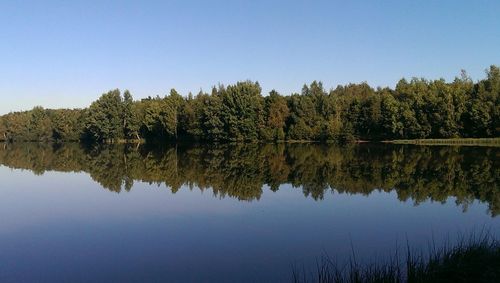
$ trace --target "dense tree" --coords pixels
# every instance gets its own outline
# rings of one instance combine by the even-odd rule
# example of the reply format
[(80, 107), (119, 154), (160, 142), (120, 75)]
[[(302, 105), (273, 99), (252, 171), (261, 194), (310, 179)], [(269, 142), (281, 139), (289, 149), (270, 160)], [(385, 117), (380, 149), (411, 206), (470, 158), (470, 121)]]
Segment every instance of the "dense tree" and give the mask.
[(7, 141), (8, 137), (7, 138), (7, 133), (6, 118), (4, 116), (0, 116), (0, 141)]
[(150, 138), (165, 139), (171, 139), (176, 137), (177, 129), (177, 111), (174, 102), (170, 99), (157, 97), (153, 99), (147, 99), (142, 101), (144, 112), (143, 121), (145, 136)]
[(404, 133), (404, 128), (403, 123), (400, 118), (400, 111), (399, 104), (395, 96), (391, 94), (390, 90), (385, 89), (379, 91), (382, 99), (381, 104), (381, 116), (380, 120), (381, 126), (382, 138), (388, 139), (393, 138), (402, 138)]
[(6, 140), (13, 141), (30, 141), (31, 139), (29, 132), (29, 128), (30, 118), (29, 112), (13, 112), (15, 113), (10, 113), (4, 116), (3, 116), (5, 131)]
[(180, 127), (179, 132), (181, 136), (194, 140), (201, 140), (204, 136), (201, 118), (203, 111), (203, 106), (204, 102), (203, 99), (198, 99), (204, 95), (201, 90), (199, 95), (195, 100), (190, 92), (188, 96), (184, 103), (183, 103), (179, 112), (179, 125)]
[(85, 125), (86, 136), (93, 140), (98, 141), (106, 140), (110, 141), (122, 139), (124, 138), (124, 125), (123, 112), (124, 114), (123, 100), (119, 90), (117, 89), (104, 94), (96, 101), (92, 103), (86, 112)]
[(140, 140), (140, 136), (139, 133), (141, 125), (141, 121), (139, 116), (141, 111), (138, 109), (138, 105), (134, 103), (132, 96), (128, 90), (126, 90), (123, 95), (123, 121), (124, 137), (127, 139), (135, 139)]
[(287, 138), (293, 140), (313, 140), (318, 137), (317, 132), (315, 134), (314, 129), (316, 125), (317, 115), (312, 96), (308, 96), (305, 90), (302, 95), (296, 94), (291, 95), (289, 99), (288, 108), (290, 109), (290, 113), (288, 121), (288, 125)]
[(264, 100), (261, 94), (261, 88), (258, 83), (247, 81), (245, 82), (239, 82), (235, 85), (231, 85), (221, 91), (222, 105), (222, 116), (224, 123), (225, 131), (228, 135), (228, 139), (236, 141), (247, 140), (257, 140), (259, 136), (258, 133), (259, 133), (258, 129), (264, 126), (263, 120), (264, 104)]
[(46, 110), (41, 107), (35, 107), (30, 113), (31, 118), (29, 122), (29, 128), (30, 140), (35, 141), (49, 141), (52, 137), (52, 123), (50, 119)]
[(326, 91), (321, 82), (315, 81), (303, 87), (300, 94), (282, 96), (273, 90), (265, 98), (258, 82), (244, 81), (233, 85), (213, 87), (211, 93), (200, 92), (196, 95), (181, 96), (175, 89), (171, 89), (168, 95), (134, 101), (130, 92), (126, 91), (122, 94), (116, 89), (104, 94), (87, 108), (72, 110), (66, 109), (52, 110), (36, 107), (30, 111), (9, 113), (0, 117), (0, 140), (15, 141), (63, 141), (90, 140), (96, 142), (112, 142), (132, 140), (142, 140), (163, 142), (183, 139), (221, 142), (228, 141), (265, 141), (304, 140), (346, 142), (354, 140), (373, 140), (396, 139), (473, 137), (498, 137), (500, 133), (500, 68), (492, 65), (486, 72), (486, 78), (475, 83), (464, 72), (451, 83), (442, 80), (428, 80), (419, 78), (401, 79), (394, 89), (386, 88), (374, 89), (366, 83), (350, 84)]
[(227, 140), (228, 136), (222, 114), (223, 108), (222, 98), (220, 93), (224, 92), (224, 87), (220, 86), (218, 91), (214, 86), (210, 95), (205, 94), (199, 95), (196, 97), (202, 101), (201, 117), (200, 115), (202, 130), (203, 128), (203, 139), (217, 141)]
[(290, 112), (288, 108), (286, 99), (274, 90), (265, 98), (266, 127), (261, 128), (261, 135), (264, 139), (269, 140), (285, 140), (285, 130), (286, 122), (289, 116)]
[(80, 110), (61, 109), (59, 110), (53, 110), (51, 115), (52, 127), (52, 138), (56, 141), (77, 141), (81, 138), (81, 134), (84, 130), (83, 112)]

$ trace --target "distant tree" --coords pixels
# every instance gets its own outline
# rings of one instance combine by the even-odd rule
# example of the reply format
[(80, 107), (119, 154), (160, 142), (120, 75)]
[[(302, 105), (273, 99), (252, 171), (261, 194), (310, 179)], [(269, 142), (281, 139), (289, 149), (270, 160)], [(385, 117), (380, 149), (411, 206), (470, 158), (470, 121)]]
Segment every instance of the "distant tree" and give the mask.
[(42, 107), (36, 107), (30, 111), (31, 117), (29, 124), (29, 132), (30, 136), (29, 140), (34, 141), (48, 141), (52, 140), (52, 122), (49, 117), (46, 110)]
[(463, 69), (461, 72), (461, 76), (456, 78), (451, 85), (451, 89), (453, 102), (454, 112), (454, 117), (456, 128), (458, 132), (457, 136), (461, 136), (465, 137), (469, 136), (470, 132), (465, 127), (465, 122), (467, 110), (467, 102), (472, 95), (474, 85), (471, 79)]
[(402, 119), (400, 117), (400, 108), (399, 103), (395, 97), (391, 94), (389, 90), (383, 90), (381, 93), (382, 98), (381, 105), (381, 137), (385, 139), (400, 138), (404, 137), (404, 127)]
[(239, 82), (235, 85), (229, 85), (226, 90), (221, 92), (222, 104), (222, 115), (228, 136), (229, 140), (256, 140), (258, 137), (258, 128), (264, 125), (264, 100), (261, 94), (261, 89), (259, 84), (248, 81), (244, 82)]
[(59, 141), (76, 141), (80, 140), (83, 130), (82, 116), (83, 111), (79, 110), (59, 109), (61, 110), (53, 110), (51, 113), (51, 119), (53, 127), (52, 132), (52, 136), (54, 140)]
[(487, 79), (482, 81), (479, 83), (480, 87), (484, 92), (484, 94), (480, 95), (481, 100), (485, 103), (485, 108), (489, 108), (489, 111), (491, 119), (491, 123), (485, 133), (490, 136), (496, 136), (500, 135), (500, 67), (492, 65), (486, 72), (487, 76)]
[[(203, 139), (203, 130), (202, 123), (201, 119), (203, 111), (203, 99), (194, 98), (190, 92), (188, 97), (181, 107), (179, 116), (179, 123), (180, 131), (181, 135), (189, 139), (198, 140)], [(202, 91), (200, 91), (199, 96), (200, 98), (204, 95)]]
[(98, 141), (109, 140), (111, 141), (124, 138), (124, 127), (122, 98), (119, 90), (116, 89), (102, 95), (97, 101), (92, 103), (88, 109), (85, 124), (85, 129), (91, 139)]
[(204, 139), (208, 140), (217, 141), (222, 141), (228, 139), (228, 134), (225, 130), (226, 128), (222, 111), (223, 111), (222, 97), (221, 97), (220, 93), (224, 91), (224, 87), (220, 86), (218, 91), (214, 86), (210, 95), (204, 94), (196, 97), (202, 101), (203, 107), (201, 113), (201, 124), (203, 129), (204, 135)]
[(147, 135), (156, 139), (175, 139), (177, 132), (177, 115), (176, 106), (174, 102), (167, 97), (162, 99), (158, 97), (154, 99), (148, 100), (144, 102), (144, 119), (143, 123), (148, 133)]
[(132, 96), (128, 90), (125, 90), (123, 96), (123, 119), (124, 137), (128, 139), (135, 139), (140, 140), (140, 136), (139, 134), (141, 125), (141, 121), (139, 119), (139, 115), (140, 110), (134, 102)]
[(285, 140), (285, 134), (284, 132), (287, 120), (290, 112), (288, 108), (286, 99), (274, 90), (272, 90), (269, 95), (265, 100), (266, 119), (267, 123), (266, 128), (270, 131), (267, 139), (274, 140)]
[(341, 85), (327, 92), (320, 81), (304, 84), (300, 94), (282, 96), (273, 90), (265, 98), (261, 93), (261, 87), (257, 82), (243, 81), (226, 87), (222, 85), (213, 88), (210, 94), (201, 91), (194, 97), (190, 93), (187, 98), (182, 96), (172, 88), (167, 96), (150, 98), (134, 101), (128, 89), (122, 95), (118, 89), (107, 92), (85, 109), (61, 109), (53, 110), (36, 107), (29, 111), (15, 112), (0, 116), (0, 140), (15, 141), (40, 141), (44, 142), (86, 140), (97, 142), (114, 142), (124, 139), (141, 139), (162, 141), (185, 139), (212, 141), (257, 141), (306, 140), (344, 142), (360, 139), (372, 140), (393, 139), (474, 137), (500, 137), (500, 67), (491, 65), (486, 72), (486, 78), (474, 83), (464, 71), (452, 82), (448, 83), (444, 79), (430, 80), (416, 78), (400, 80), (394, 89), (386, 88), (373, 89), (365, 82)]
[(316, 124), (317, 113), (312, 97), (306, 94), (309, 92), (303, 91), (303, 95), (299, 95), (295, 94), (290, 97), (288, 102), (288, 107), (290, 110), (288, 133), (288, 138), (294, 140), (307, 140), (314, 139), (315, 134), (313, 128)]
[(7, 141), (8, 139), (8, 135), (6, 121), (4, 120), (6, 120), (4, 116), (0, 116), (0, 141)]

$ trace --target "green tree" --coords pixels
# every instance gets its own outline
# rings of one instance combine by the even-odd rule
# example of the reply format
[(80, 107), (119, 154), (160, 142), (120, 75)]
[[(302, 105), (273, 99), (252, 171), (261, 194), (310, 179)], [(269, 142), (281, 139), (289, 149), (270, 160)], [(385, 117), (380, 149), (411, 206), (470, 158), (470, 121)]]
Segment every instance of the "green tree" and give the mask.
[(82, 116), (83, 111), (78, 109), (74, 110), (66, 109), (61, 109), (59, 110), (53, 110), (51, 113), (51, 117), (53, 128), (53, 139), (57, 141), (79, 141), (81, 137), (83, 130)]
[(365, 82), (338, 86), (327, 93), (321, 82), (317, 81), (304, 85), (300, 94), (282, 96), (275, 91), (263, 98), (258, 82), (244, 81), (225, 87), (221, 85), (209, 94), (201, 92), (196, 96), (182, 97), (175, 89), (171, 89), (168, 96), (144, 99), (135, 102), (128, 90), (122, 96), (117, 89), (104, 94), (87, 108), (74, 110), (64, 109), (53, 110), (36, 107), (30, 111), (16, 112), (0, 116), (0, 140), (17, 141), (63, 141), (86, 140), (97, 142), (115, 142), (123, 139), (170, 140), (188, 139), (212, 141), (249, 141), (306, 140), (343, 142), (358, 139), (376, 140), (392, 139), (475, 137), (498, 137), (500, 133), (500, 68), (490, 65), (485, 78), (474, 84), (463, 70), (460, 77), (449, 83), (442, 79), (432, 80), (413, 78), (408, 81), (402, 78), (394, 89), (386, 88), (373, 89)]
[(226, 132), (228, 133), (228, 138), (231, 140), (256, 140), (258, 137), (259, 129), (264, 123), (264, 100), (261, 94), (261, 86), (256, 82), (245, 81), (247, 82), (239, 82), (235, 85), (229, 85), (225, 91), (222, 91), (222, 113)]
[(42, 107), (36, 107), (30, 111), (31, 118), (29, 122), (29, 130), (30, 136), (29, 140), (34, 141), (48, 141), (52, 140), (52, 122), (49, 117), (46, 110)]
[(393, 95), (387, 89), (381, 91), (382, 100), (381, 103), (381, 126), (382, 130), (381, 137), (387, 139), (396, 138), (400, 138), (404, 137), (404, 126), (402, 121), (400, 117), (400, 108), (399, 103)]
[(7, 141), (8, 139), (7, 128), (6, 123), (5, 119), (6, 120), (4, 116), (0, 116), (0, 141)]
[(131, 93), (127, 90), (125, 90), (123, 96), (123, 119), (124, 137), (128, 139), (135, 139), (139, 140), (141, 139), (139, 134), (140, 130), (141, 124), (139, 117), (140, 110), (137, 103), (134, 103)]
[(157, 97), (157, 98), (144, 101), (144, 119), (143, 123), (148, 133), (147, 136), (151, 138), (158, 139), (175, 139), (177, 132), (177, 114), (176, 107), (175, 103), (171, 100), (167, 98), (160, 99), (162, 98)]
[(265, 107), (267, 127), (266, 128), (271, 132), (268, 139), (273, 140), (285, 140), (285, 133), (284, 133), (287, 120), (290, 112), (288, 108), (286, 99), (274, 90), (272, 90), (269, 95), (265, 100)]
[(104, 94), (95, 102), (92, 103), (88, 109), (85, 124), (85, 129), (88, 137), (96, 141), (100, 141), (107, 140), (112, 141), (124, 138), (124, 130), (123, 109), (122, 98), (119, 90), (116, 89)]
[(210, 95), (204, 94), (196, 98), (201, 100), (203, 105), (201, 118), (201, 122), (203, 129), (204, 135), (204, 139), (208, 140), (217, 141), (222, 141), (228, 139), (228, 135), (225, 131), (225, 126), (223, 118), (223, 107), (222, 98), (220, 92), (224, 91), (223, 86), (220, 86), (218, 91), (214, 86)]

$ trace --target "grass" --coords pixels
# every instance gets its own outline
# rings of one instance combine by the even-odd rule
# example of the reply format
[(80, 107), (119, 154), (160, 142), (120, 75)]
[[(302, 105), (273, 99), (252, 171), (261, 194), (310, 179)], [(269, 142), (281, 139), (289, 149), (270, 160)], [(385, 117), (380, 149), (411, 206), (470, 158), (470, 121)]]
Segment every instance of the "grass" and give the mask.
[(316, 282), (321, 283), (383, 283), (388, 282), (392, 283), (457, 282), (475, 282), (479, 283), (500, 282), (500, 246), (498, 241), (487, 233), (478, 237), (472, 236), (467, 239), (463, 238), (455, 245), (447, 245), (438, 249), (432, 244), (427, 254), (411, 251), (408, 245), (403, 259), (397, 253), (385, 263), (366, 265), (357, 264), (354, 252), (348, 264), (340, 265), (327, 256), (323, 256), (316, 264), (316, 270), (312, 271), (300, 270), (294, 266), (292, 276), (292, 281), (298, 283)]
[(495, 138), (463, 138), (441, 139), (422, 139), (404, 140), (400, 140), (386, 141), (387, 143), (402, 144), (407, 144), (430, 145), (452, 145), (475, 146), (495, 146), (500, 147), (500, 137)]

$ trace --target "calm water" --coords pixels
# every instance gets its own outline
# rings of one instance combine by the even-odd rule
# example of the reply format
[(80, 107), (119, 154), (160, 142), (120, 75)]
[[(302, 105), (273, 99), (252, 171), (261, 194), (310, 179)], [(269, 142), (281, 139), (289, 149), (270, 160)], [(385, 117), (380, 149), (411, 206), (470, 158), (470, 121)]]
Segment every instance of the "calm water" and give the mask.
[(432, 239), (439, 244), (446, 239), (454, 240), (458, 233), (467, 233), (487, 228), (498, 235), (500, 228), (500, 149), (464, 147), (430, 147), (371, 145), (344, 147), (309, 145), (176, 146), (158, 149), (117, 146), (86, 148), (73, 144), (54, 147), (30, 144), (0, 145), (0, 282), (7, 282), (129, 282), (155, 281), (160, 282), (285, 282), (291, 278), (292, 265), (309, 268), (324, 254), (341, 261), (346, 260), (354, 247), (358, 260), (368, 262), (385, 258), (408, 240), (414, 248), (426, 248)]

